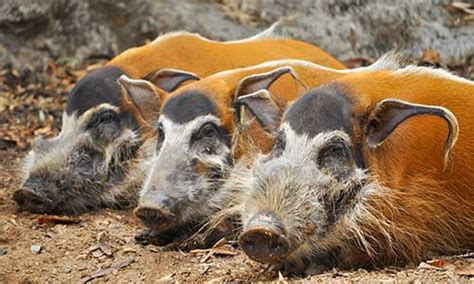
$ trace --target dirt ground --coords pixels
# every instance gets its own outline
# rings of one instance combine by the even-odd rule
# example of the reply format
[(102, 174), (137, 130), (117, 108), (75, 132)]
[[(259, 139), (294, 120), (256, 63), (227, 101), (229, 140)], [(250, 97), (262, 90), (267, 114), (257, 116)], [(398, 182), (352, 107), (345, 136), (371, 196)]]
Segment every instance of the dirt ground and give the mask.
[[(214, 282), (283, 281), (301, 279), (296, 276), (284, 276), (266, 266), (251, 261), (230, 242), (213, 249), (187, 252), (175, 251), (164, 251), (161, 247), (137, 245), (133, 237), (143, 228), (129, 212), (106, 210), (68, 219), (55, 220), (42, 216), (18, 211), (11, 195), (21, 182), (21, 161), (27, 152), (34, 137), (38, 135), (52, 136), (58, 132), (60, 116), (65, 104), (67, 91), (87, 70), (82, 68), (74, 70), (51, 63), (45, 73), (47, 79), (37, 79), (33, 73), (24, 73), (8, 68), (0, 72), (0, 283), (87, 282), (159, 282), (201, 282), (210, 281)], [(333, 269), (305, 279), (317, 282), (337, 281), (342, 283), (359, 281), (372, 282), (458, 282), (465, 283), (474, 282), (474, 253), (457, 256), (441, 258), (406, 267), (393, 267), (370, 271), (363, 270), (347, 271)], [(458, 74), (472, 79), (474, 74), (473, 63), (471, 59), (458, 66), (449, 66)], [(439, 64), (433, 54), (426, 54), (421, 61), (433, 64)], [(359, 65), (371, 60), (353, 59), (351, 65)], [(87, 68), (89, 70), (101, 64)], [(67, 224), (56, 223), (68, 221)]]

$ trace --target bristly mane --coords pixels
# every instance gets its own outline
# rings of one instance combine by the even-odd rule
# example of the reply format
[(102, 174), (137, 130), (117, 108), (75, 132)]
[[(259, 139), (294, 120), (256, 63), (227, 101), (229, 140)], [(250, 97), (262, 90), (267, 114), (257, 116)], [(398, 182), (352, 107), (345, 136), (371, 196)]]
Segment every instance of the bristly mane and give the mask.
[[(247, 38), (239, 39), (235, 40), (225, 41), (222, 43), (238, 43), (252, 41), (262, 39), (281, 39), (286, 37), (280, 29), (283, 24), (287, 22), (287, 19), (282, 19), (272, 24), (270, 27), (269, 27), (255, 35), (251, 36)], [(176, 37), (181, 36), (185, 36), (196, 37), (208, 41), (215, 41), (205, 37), (199, 34), (186, 31), (173, 31), (165, 33), (159, 35), (152, 43), (153, 44), (170, 39)]]

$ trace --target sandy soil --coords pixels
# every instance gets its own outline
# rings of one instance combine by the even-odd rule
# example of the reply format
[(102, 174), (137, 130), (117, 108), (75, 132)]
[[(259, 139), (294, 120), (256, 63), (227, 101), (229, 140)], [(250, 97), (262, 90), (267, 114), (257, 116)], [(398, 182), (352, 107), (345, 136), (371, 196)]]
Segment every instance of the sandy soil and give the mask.
[[(21, 182), (19, 167), (34, 136), (41, 134), (53, 135), (57, 133), (58, 121), (66, 99), (65, 92), (86, 70), (75, 71), (59, 69), (52, 65), (50, 69), (51, 81), (32, 84), (28, 78), (11, 70), (2, 71), (0, 75), (0, 166), (0, 283), (87, 282), (154, 282), (160, 280), (168, 282), (240, 281), (298, 280), (297, 276), (280, 276), (279, 272), (250, 260), (231, 243), (226, 243), (215, 249), (188, 252), (174, 251), (164, 251), (161, 247), (137, 245), (133, 237), (143, 228), (130, 212), (107, 210), (84, 215), (67, 224), (58, 224), (41, 216), (18, 211), (11, 195)], [(424, 263), (402, 268), (394, 267), (370, 271), (363, 270), (345, 271), (334, 269), (306, 279), (317, 282), (329, 281), (346, 282), (364, 281), (387, 282), (474, 282), (474, 253), (461, 256), (448, 257), (430, 264)], [(469, 64), (465, 70), (471, 75), (473, 65)]]

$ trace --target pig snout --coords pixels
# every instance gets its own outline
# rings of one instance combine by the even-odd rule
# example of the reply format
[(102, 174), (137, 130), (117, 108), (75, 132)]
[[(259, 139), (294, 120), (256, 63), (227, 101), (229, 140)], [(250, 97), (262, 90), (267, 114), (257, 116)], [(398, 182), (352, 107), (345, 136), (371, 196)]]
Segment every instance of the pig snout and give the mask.
[(252, 260), (264, 263), (272, 263), (277, 262), (283, 259), (288, 255), (289, 249), (289, 242), (285, 235), (285, 231), (281, 222), (274, 214), (266, 212), (264, 213), (258, 213), (250, 220), (245, 229), (239, 238), (239, 244), (242, 249)]
[(154, 231), (163, 231), (171, 227), (175, 218), (175, 214), (165, 209), (160, 208), (156, 207), (146, 206), (138, 206), (134, 211), (134, 215), (147, 227)]
[(18, 190), (13, 194), (13, 198), (22, 210), (26, 210), (35, 213), (43, 213), (47, 212), (52, 209), (52, 200), (47, 197), (38, 186), (25, 184)]

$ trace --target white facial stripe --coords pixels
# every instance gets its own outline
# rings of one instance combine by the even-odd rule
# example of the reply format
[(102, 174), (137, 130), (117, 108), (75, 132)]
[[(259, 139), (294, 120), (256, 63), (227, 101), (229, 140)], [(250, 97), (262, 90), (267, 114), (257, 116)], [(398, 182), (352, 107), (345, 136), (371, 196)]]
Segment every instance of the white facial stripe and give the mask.
[(186, 123), (177, 123), (171, 120), (165, 115), (161, 115), (159, 122), (162, 123), (165, 134), (165, 138), (163, 142), (163, 147), (167, 143), (178, 143), (178, 145), (188, 145), (192, 134), (204, 124), (210, 122), (214, 123), (218, 126), (222, 126), (222, 122), (216, 117), (213, 115), (209, 114), (204, 116), (200, 116)]
[(313, 137), (309, 137), (308, 135), (304, 134), (298, 134), (293, 130), (288, 122), (284, 122), (281, 128), (285, 133), (285, 143), (286, 145), (282, 155), (283, 156), (290, 161), (294, 161), (295, 162), (307, 160), (308, 158), (313, 156), (318, 153), (315, 152), (327, 145), (328, 143), (336, 138), (346, 141), (349, 146), (351, 140), (348, 134), (342, 131), (335, 131), (323, 132)]
[[(222, 123), (216, 116), (209, 114), (204, 116), (200, 116), (189, 122), (185, 123), (177, 123), (171, 120), (165, 115), (161, 115), (159, 121), (163, 126), (165, 134), (164, 141), (161, 141), (162, 145), (160, 150), (155, 155), (153, 159), (153, 164), (158, 164), (160, 159), (165, 155), (167, 156), (171, 154), (170, 152), (177, 152), (174, 154), (179, 155), (179, 151), (186, 155), (192, 155), (190, 145), (191, 137), (196, 130), (206, 123), (211, 122), (215, 123), (218, 126), (222, 126)], [(198, 153), (194, 153), (195, 157), (199, 158), (203, 162), (207, 162), (212, 165), (216, 165), (223, 166), (225, 161), (225, 155), (202, 155)], [(226, 146), (223, 152), (228, 153), (230, 150)]]
[(62, 121), (62, 128), (60, 133), (58, 136), (51, 139), (48, 141), (59, 141), (66, 140), (71, 137), (76, 137), (81, 136), (80, 134), (84, 132), (83, 129), (89, 121), (92, 115), (100, 110), (105, 109), (110, 109), (119, 112), (119, 108), (115, 106), (111, 105), (107, 103), (103, 103), (88, 110), (78, 117), (75, 113), (70, 116), (65, 112), (63, 112)]
[[(109, 109), (119, 113), (120, 111), (119, 107), (115, 106), (112, 105), (107, 103), (104, 103), (93, 107), (89, 109), (80, 116), (79, 115), (78, 121), (82, 124), (84, 124), (88, 122), (93, 114), (101, 110), (105, 109)], [(75, 113), (74, 115), (73, 113), (73, 117), (76, 117)]]
[[(151, 162), (152, 166), (151, 166), (143, 187), (142, 196), (154, 183), (156, 178), (161, 170), (160, 167), (163, 167), (163, 162), (171, 158), (174, 162), (178, 159), (188, 159), (197, 158), (202, 162), (214, 166), (224, 168), (226, 163), (226, 159), (230, 149), (224, 145), (219, 145), (219, 152), (216, 154), (211, 154), (209, 155), (198, 152), (194, 152), (190, 147), (191, 135), (204, 124), (211, 122), (215, 123), (217, 126), (221, 126), (222, 122), (218, 118), (213, 115), (209, 114), (210, 115), (200, 116), (186, 123), (175, 123), (163, 114), (158, 121), (162, 124), (165, 135), (165, 139), (161, 141), (162, 145), (159, 151), (156, 153)], [(166, 171), (170, 170), (172, 171), (176, 169), (166, 169)]]

